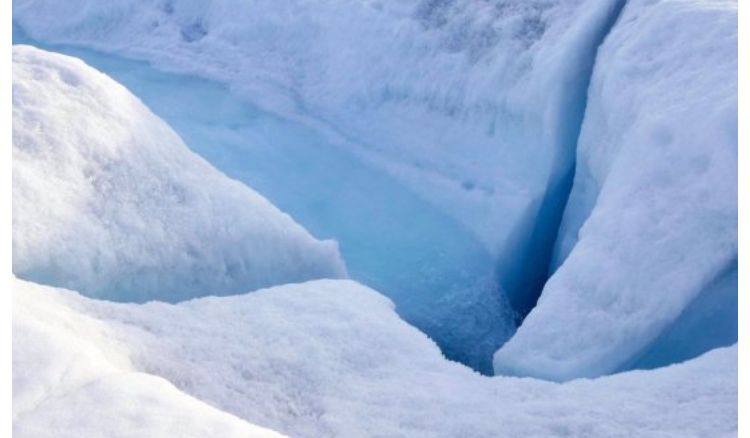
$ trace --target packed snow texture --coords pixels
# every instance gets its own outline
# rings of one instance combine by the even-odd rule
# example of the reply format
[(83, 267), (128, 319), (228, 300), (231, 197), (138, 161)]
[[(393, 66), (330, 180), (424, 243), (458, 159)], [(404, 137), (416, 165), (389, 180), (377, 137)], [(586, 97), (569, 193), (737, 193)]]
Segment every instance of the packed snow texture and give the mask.
[(269, 109), (290, 116), (312, 119), (354, 142), (358, 155), (395, 176), (405, 185), (467, 228), (495, 258), (500, 284), (516, 310), (523, 314), (532, 307), (546, 277), (549, 257), (572, 175), (576, 140), (585, 103), (588, 78), (598, 45), (620, 10), (623, 0), (539, 0), (486, 2), (417, 0), (344, 2), (338, 1), (215, 0), (75, 1), (21, 0), (14, 2), (14, 19), (36, 40), (73, 43), (152, 62), (160, 67), (220, 80)]
[(14, 285), (13, 403), (14, 436), (149, 436), (274, 436), (246, 422), (271, 428), (295, 437), (412, 436), (426, 437), (673, 436), (723, 436), (737, 433), (737, 348), (723, 348), (686, 363), (649, 371), (634, 371), (592, 380), (578, 380), (563, 384), (509, 377), (485, 377), (442, 357), (435, 344), (397, 316), (389, 299), (350, 280), (322, 280), (282, 286), (231, 297), (207, 297), (176, 304), (156, 302), (137, 304), (91, 300), (71, 291), (15, 280)]
[(281, 435), (250, 424), (236, 417), (221, 411), (182, 392), (165, 379), (135, 370), (130, 359), (131, 352), (122, 345), (112, 343), (113, 328), (99, 320), (68, 307), (69, 293), (56, 293), (34, 284), (16, 280), (14, 284), (13, 349), (13, 437), (154, 437), (277, 437)]
[(335, 241), (318, 241), (294, 221), (248, 187), (221, 174), (186, 148), (178, 136), (122, 86), (76, 59), (23, 46), (13, 47), (13, 271), (21, 277), (52, 285), (75, 288), (90, 296), (125, 301), (156, 299), (172, 301), (190, 298), (200, 294), (231, 294), (282, 283), (346, 276)]
[(494, 355), (496, 372), (560, 379), (606, 374), (632, 365), (653, 366), (684, 360), (715, 347), (737, 342), (737, 8), (736, 2), (629, 1), (618, 23), (599, 50), (578, 150), (575, 181), (558, 239), (554, 267), (560, 266), (545, 287), (537, 307), (529, 314), (513, 338)]

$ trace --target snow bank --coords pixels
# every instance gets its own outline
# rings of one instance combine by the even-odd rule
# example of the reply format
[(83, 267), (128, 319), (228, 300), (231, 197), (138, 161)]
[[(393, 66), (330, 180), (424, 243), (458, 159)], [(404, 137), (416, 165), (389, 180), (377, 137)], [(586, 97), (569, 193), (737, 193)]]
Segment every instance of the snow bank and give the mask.
[(180, 391), (163, 378), (135, 371), (130, 363), (128, 350), (110, 341), (112, 329), (104, 323), (73, 309), (65, 303), (70, 300), (65, 293), (52, 293), (41, 286), (16, 280), (14, 284), (13, 349), (13, 437), (155, 437), (281, 437), (276, 433), (253, 425), (208, 405)]
[(547, 274), (546, 268), (572, 174), (575, 142), (584, 108), (586, 89), (596, 47), (617, 15), (623, 0), (539, 0), (490, 2), (413, 0), (390, 2), (373, 1), (179, 0), (112, 1), (78, 0), (63, 3), (52, 0), (23, 0), (14, 2), (14, 18), (33, 38), (48, 42), (73, 43), (148, 61), (165, 68), (222, 80), (267, 108), (328, 127), (353, 142), (358, 153), (396, 178), (465, 227), (497, 258), (502, 284), (517, 309), (524, 313), (532, 306)]
[(631, 1), (598, 54), (579, 146), (575, 181), (559, 236), (553, 267), (560, 266), (545, 288), (539, 303), (511, 340), (495, 356), (495, 371), (557, 379), (601, 375), (644, 361), (653, 366), (683, 360), (714, 347), (737, 342), (737, 7), (736, 2)]
[[(564, 384), (505, 377), (484, 377), (460, 365), (443, 359), (434, 343), (398, 318), (387, 298), (349, 280), (321, 280), (300, 284), (280, 286), (246, 295), (203, 298), (174, 305), (165, 303), (125, 304), (91, 300), (73, 292), (16, 280), (14, 284), (14, 416), (16, 431), (45, 432), (86, 427), (86, 436), (107, 434), (90, 432), (114, 426), (94, 421), (122, 408), (129, 414), (114, 419), (121, 435), (138, 435), (139, 427), (184, 427), (196, 436), (224, 436), (217, 428), (249, 427), (214, 411), (179, 392), (162, 379), (166, 379), (182, 391), (247, 421), (301, 437), (364, 436), (476, 437), (619, 436), (719, 436), (737, 432), (737, 348), (719, 349), (691, 362), (651, 371), (636, 371), (593, 380), (579, 380)], [(115, 397), (111, 412), (103, 397)], [(138, 411), (145, 399), (144, 409), (159, 408), (155, 413)]]
[(201, 294), (230, 294), (281, 283), (346, 275), (335, 241), (317, 241), (294, 221), (248, 187), (227, 178), (185, 147), (179, 137), (122, 86), (76, 59), (23, 46), (13, 47), (13, 270), (18, 276), (44, 283), (75, 288), (89, 295), (118, 300), (181, 300)]

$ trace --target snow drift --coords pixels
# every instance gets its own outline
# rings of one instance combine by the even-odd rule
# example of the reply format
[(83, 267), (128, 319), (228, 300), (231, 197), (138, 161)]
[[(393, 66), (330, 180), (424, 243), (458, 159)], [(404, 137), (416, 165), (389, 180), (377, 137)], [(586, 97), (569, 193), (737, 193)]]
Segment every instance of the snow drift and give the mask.
[[(14, 436), (36, 436), (35, 431), (63, 430), (97, 432), (112, 430), (108, 415), (123, 407), (128, 414), (115, 419), (122, 435), (143, 430), (150, 436), (172, 436), (170, 432), (192, 431), (192, 436), (223, 436), (223, 430), (244, 431), (249, 436), (264, 436), (260, 430), (187, 397), (186, 393), (252, 423), (300, 437), (371, 436), (487, 437), (494, 436), (720, 436), (737, 432), (737, 347), (718, 350), (687, 363), (647, 372), (638, 371), (592, 380), (580, 380), (564, 384), (505, 377), (484, 377), (459, 364), (444, 360), (435, 344), (397, 316), (390, 301), (374, 291), (347, 280), (319, 280), (301, 284), (280, 286), (233, 297), (207, 297), (177, 304), (158, 303), (134, 304), (91, 300), (73, 292), (16, 280), (14, 284)], [(149, 401), (144, 407), (132, 402)]]
[(710, 349), (737, 341), (737, 5), (733, 2), (629, 1), (616, 27), (599, 50), (578, 150), (575, 181), (557, 244), (554, 266), (560, 266), (547, 284), (537, 305), (510, 341), (495, 356), (495, 371), (556, 379), (599, 375), (638, 365), (642, 355), (653, 355), (642, 365), (658, 366), (683, 360)]
[(13, 437), (132, 437), (136, 436), (161, 437), (278, 437), (282, 436), (250, 424), (181, 392), (163, 378), (136, 371), (130, 362), (130, 350), (112, 342), (112, 327), (92, 317), (67, 307), (68, 296), (63, 293), (43, 293), (47, 289), (35, 284), (15, 280), (13, 307)]
[(91, 296), (125, 301), (156, 299), (175, 301), (203, 294), (231, 294), (275, 284), (346, 275), (335, 241), (319, 241), (261, 196), (239, 182), (228, 179), (186, 148), (179, 137), (122, 86), (76, 59), (23, 46), (13, 47), (13, 271), (22, 278), (76, 289)]

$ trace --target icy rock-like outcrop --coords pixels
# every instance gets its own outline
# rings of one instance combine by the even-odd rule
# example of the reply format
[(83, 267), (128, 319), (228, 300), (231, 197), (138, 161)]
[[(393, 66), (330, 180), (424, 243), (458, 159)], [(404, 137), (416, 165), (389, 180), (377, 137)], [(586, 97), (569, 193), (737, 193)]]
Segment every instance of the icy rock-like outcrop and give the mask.
[(685, 364), (563, 384), (525, 379), (482, 376), (441, 356), (439, 350), (427, 337), (398, 318), (389, 300), (367, 288), (348, 280), (322, 280), (282, 286), (231, 297), (207, 297), (176, 304), (155, 302), (143, 304), (117, 303), (87, 299), (73, 292), (16, 280), (13, 293), (14, 426), (18, 436), (43, 436), (68, 430), (86, 432), (77, 436), (106, 436), (115, 427), (121, 436), (161, 436), (151, 431), (209, 437), (224, 436), (223, 430), (246, 430), (249, 437), (256, 430), (187, 397), (186, 393), (252, 423), (300, 437), (399, 436), (439, 437), (660, 436), (723, 436), (737, 433), (737, 348), (719, 349)]
[(201, 294), (234, 294), (275, 284), (346, 275), (335, 241), (317, 241), (309, 233), (253, 190), (226, 177), (187, 149), (178, 136), (122, 86), (76, 59), (24, 46), (13, 47), (13, 271), (21, 277), (53, 285), (76, 288), (88, 295), (118, 300), (181, 300)]
[(662, 1), (630, 1), (598, 54), (579, 145), (575, 181), (560, 232), (553, 268), (559, 267), (546, 286), (537, 305), (514, 336), (494, 357), (496, 372), (560, 379), (606, 374), (639, 363), (642, 354), (647, 367), (682, 360), (714, 347), (737, 341), (737, 6), (735, 2)]
[(547, 275), (547, 265), (573, 169), (575, 143), (585, 103), (586, 87), (596, 48), (620, 10), (623, 0), (536, 0), (487, 2), (414, 0), (383, 2), (379, 1), (175, 0), (116, 1), (76, 0), (62, 3), (54, 0), (21, 0), (14, 2), (14, 19), (34, 38), (46, 42), (72, 43), (149, 61), (161, 67), (225, 81), (271, 110), (321, 122), (351, 140), (359, 153), (464, 226), (496, 257), (501, 284), (515, 308), (524, 314), (533, 305)]

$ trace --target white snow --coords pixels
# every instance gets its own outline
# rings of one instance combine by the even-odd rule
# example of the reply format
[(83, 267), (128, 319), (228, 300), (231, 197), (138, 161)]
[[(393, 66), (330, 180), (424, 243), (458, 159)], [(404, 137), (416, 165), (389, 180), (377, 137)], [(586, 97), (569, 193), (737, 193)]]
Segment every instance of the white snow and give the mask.
[[(674, 348), (673, 342), (689, 341), (706, 349), (737, 341), (737, 6), (735, 2), (662, 1), (629, 1), (619, 21), (599, 51), (579, 146), (576, 178), (559, 237), (555, 264), (560, 266), (546, 286), (537, 305), (514, 336), (495, 356), (495, 371), (559, 379), (606, 374), (635, 363), (646, 350)], [(704, 318), (686, 311), (698, 298), (703, 306)], [(660, 334), (679, 329), (684, 335), (670, 340)], [(687, 359), (678, 355), (671, 361)]]
[(345, 269), (334, 241), (319, 241), (249, 187), (228, 178), (186, 148), (178, 136), (122, 86), (76, 59), (23, 46), (13, 46), (13, 271), (21, 277), (55, 285), (75, 288), (91, 296), (125, 301), (156, 299), (175, 301), (203, 294), (237, 293), (271, 285), (317, 278), (345, 276)]
[(112, 328), (103, 322), (74, 310), (66, 305), (67, 295), (30, 283), (14, 280), (13, 343), (13, 437), (155, 437), (277, 437), (281, 435), (248, 423), (181, 392), (165, 379), (137, 371), (131, 366), (128, 350), (111, 342)]
[(443, 358), (429, 338), (399, 319), (388, 299), (367, 288), (347, 280), (320, 280), (294, 285), (286, 285), (239, 296), (202, 298), (174, 305), (165, 303), (128, 304), (91, 300), (73, 292), (16, 280), (14, 284), (14, 416), (18, 436), (44, 436), (35, 433), (69, 428), (71, 437), (118, 429), (119, 436), (175, 436), (168, 433), (189, 430), (196, 436), (224, 436), (220, 429), (255, 431), (250, 426), (186, 397), (185, 393), (252, 423), (299, 437), (367, 436), (478, 437), (503, 436), (718, 436), (737, 433), (737, 347), (716, 350), (690, 362), (651, 371), (637, 371), (591, 380), (578, 380), (564, 384), (508, 377), (485, 377)]

